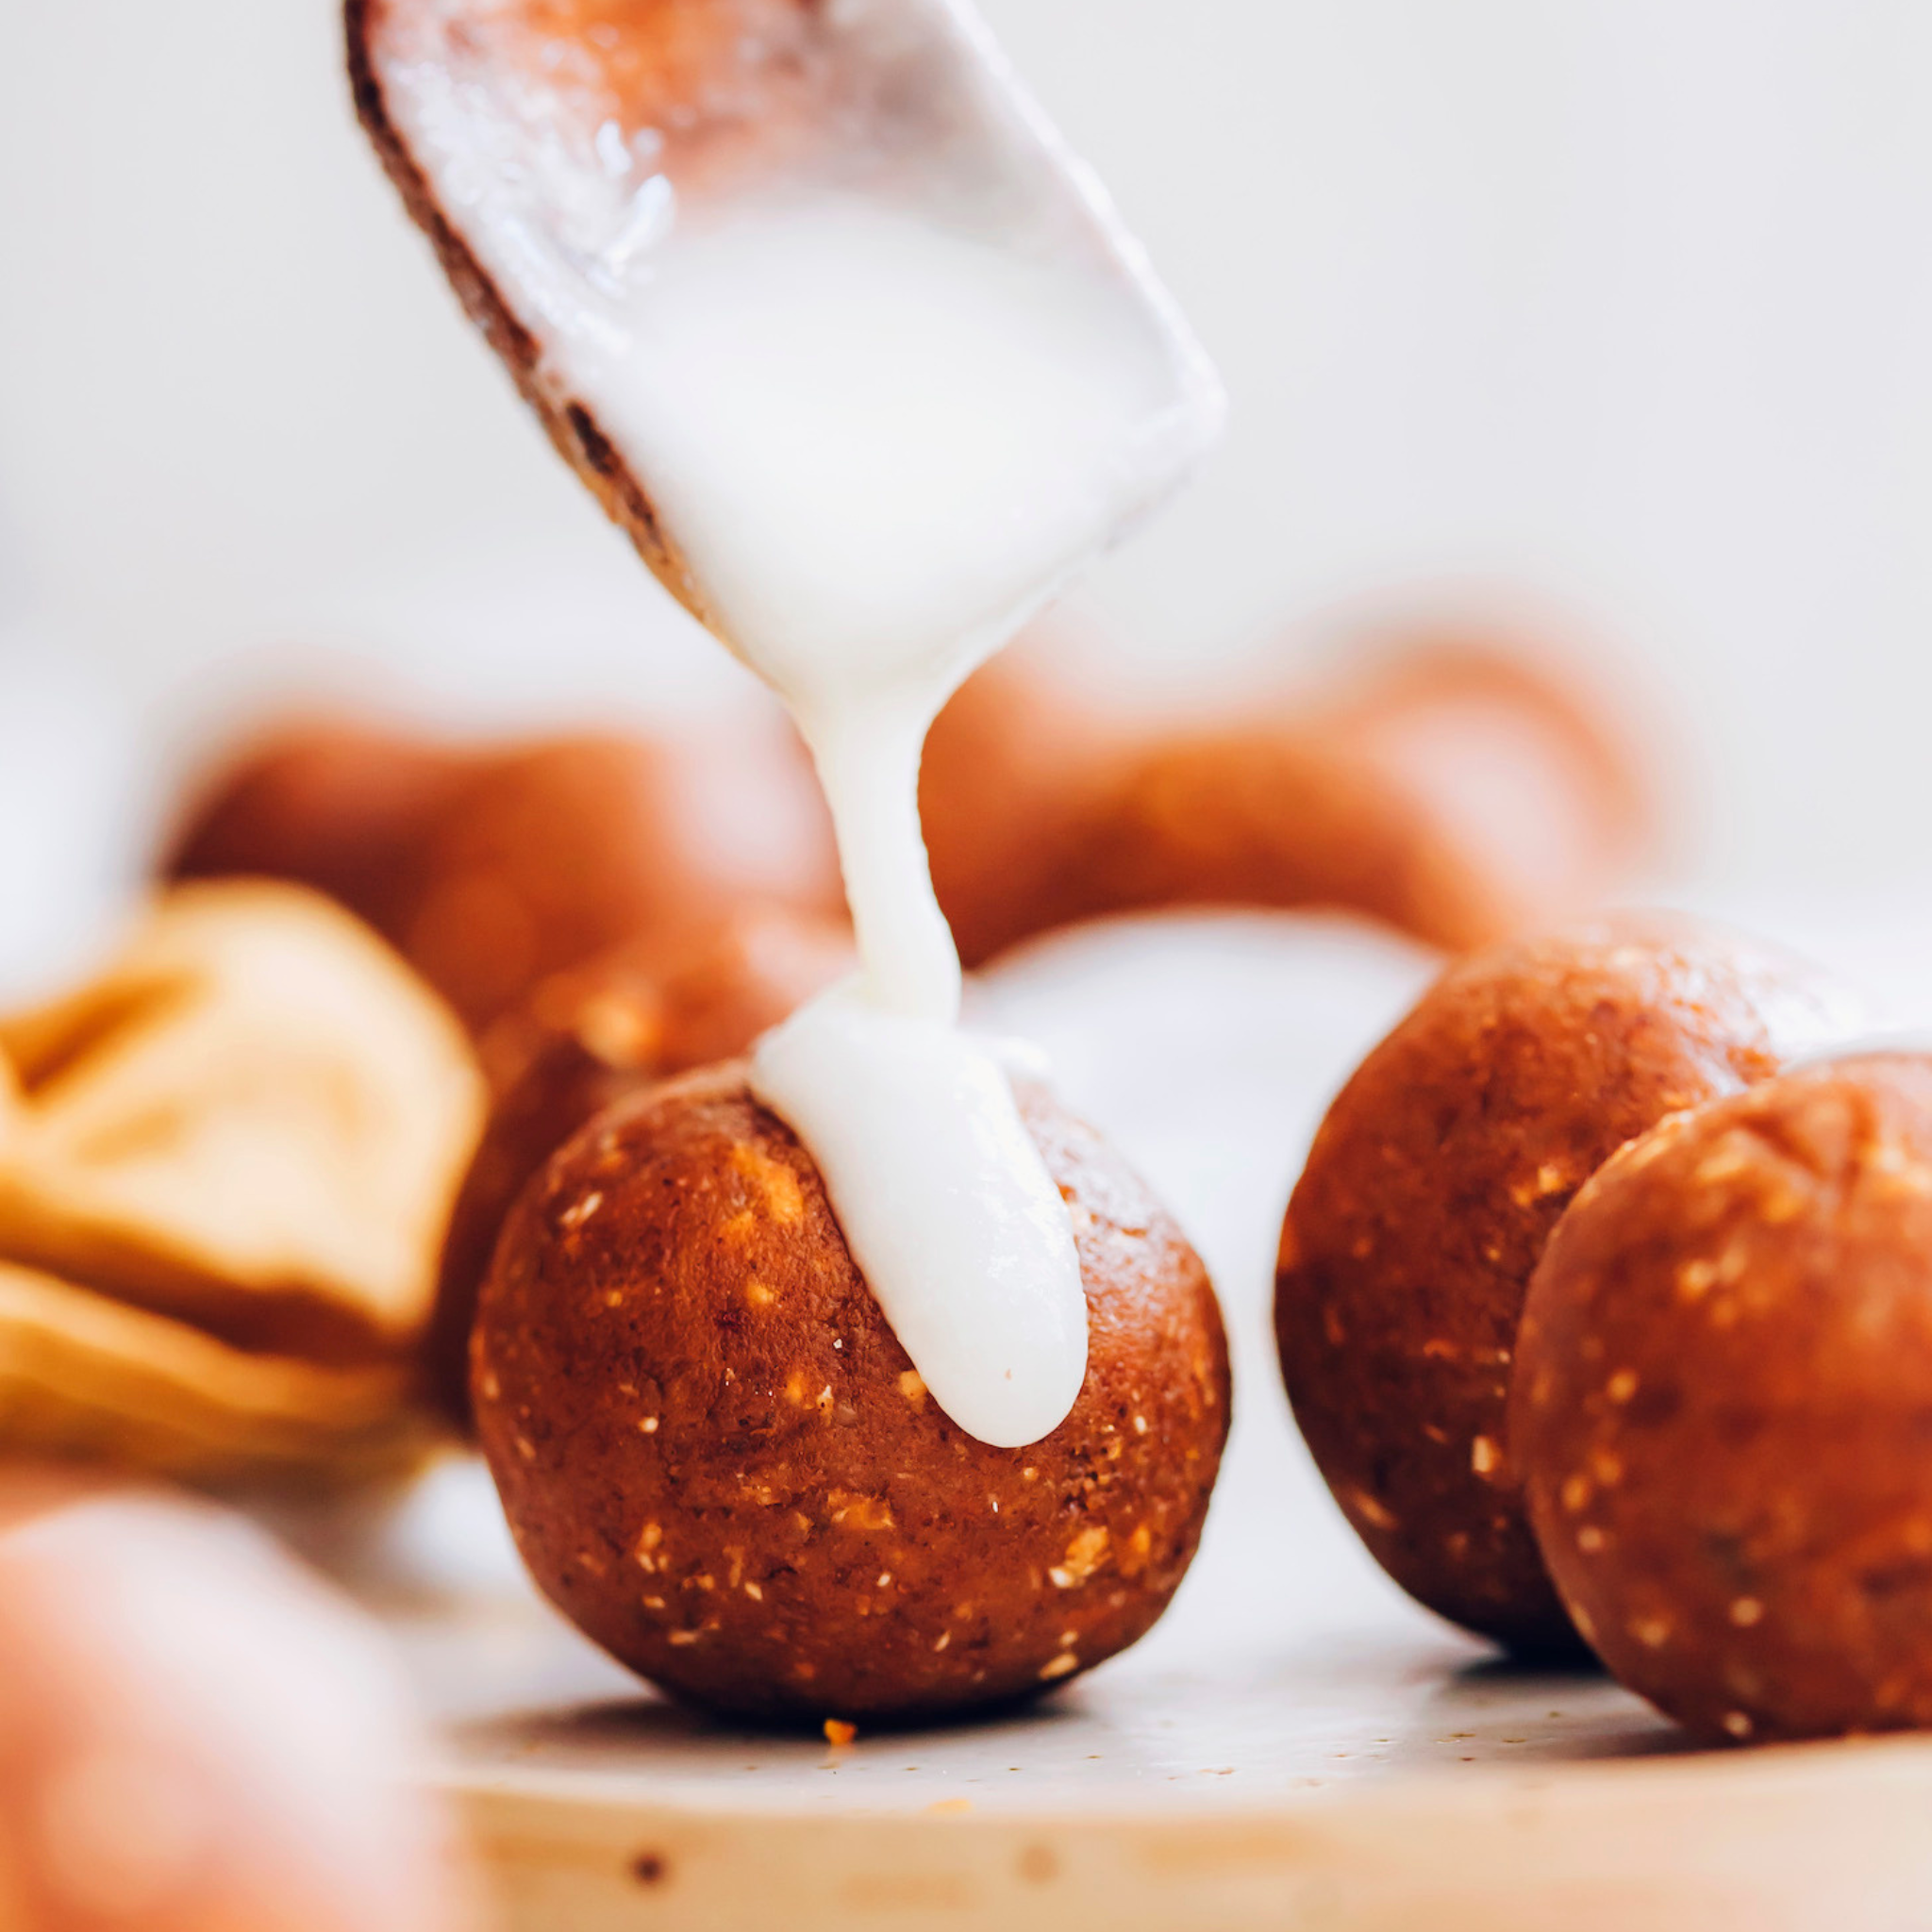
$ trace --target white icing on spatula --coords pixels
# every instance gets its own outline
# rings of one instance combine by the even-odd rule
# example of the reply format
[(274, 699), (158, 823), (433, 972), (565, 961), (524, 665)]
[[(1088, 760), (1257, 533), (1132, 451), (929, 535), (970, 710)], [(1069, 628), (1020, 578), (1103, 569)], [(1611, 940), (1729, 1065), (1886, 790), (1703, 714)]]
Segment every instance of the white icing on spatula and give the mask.
[(1098, 188), (1024, 94), (972, 12), (943, 0), (369, 0), (368, 52), (387, 116), (448, 220), (536, 352), (525, 381), (562, 422), (587, 415), (649, 504), (641, 544), (670, 584), (788, 704), (812, 748), (833, 811), (864, 971), (767, 1036), (755, 1052), (755, 1089), (811, 1149), (857, 1260), (913, 1363), (947, 1415), (982, 1441), (1016, 1446), (1047, 1435), (1068, 1414), (1085, 1375), (1087, 1315), (1068, 1218), (993, 1055), (957, 1028), (960, 969), (928, 880), (915, 806), (919, 751), (931, 720), (960, 681), (1084, 563), (1167, 493), (1217, 434), (1223, 399), (1213, 373)]

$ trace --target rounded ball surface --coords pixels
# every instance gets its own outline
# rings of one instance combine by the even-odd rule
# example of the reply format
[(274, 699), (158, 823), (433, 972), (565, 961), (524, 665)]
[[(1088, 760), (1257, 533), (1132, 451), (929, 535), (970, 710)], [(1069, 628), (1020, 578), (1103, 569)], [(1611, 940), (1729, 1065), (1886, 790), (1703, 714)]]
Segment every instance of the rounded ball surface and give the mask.
[(455, 744), (367, 728), (319, 724), (288, 729), (242, 756), (206, 794), (163, 869), (175, 877), (247, 873), (296, 879), (328, 892), (380, 930), (479, 1033), (552, 974), (634, 938), (667, 942), (762, 899), (836, 916), (841, 895), (829, 825), (802, 750), (783, 724), (758, 713), (737, 727), (658, 739), (587, 733), (520, 744)]
[(1550, 1583), (1524, 1511), (1509, 1450), (1506, 1413), (1515, 1332), (1529, 1279), (1558, 1216), (1583, 1183), (1619, 1146), (1669, 1114), (1774, 1074), (1789, 1051), (1842, 1034), (1832, 993), (1786, 958), (1688, 922), (1627, 916), (1507, 944), (1454, 965), (1350, 1078), (1322, 1124), (1285, 1217), (1277, 1274), (1275, 1320), (1281, 1364), (1297, 1422), (1340, 1506), (1385, 1570), (1415, 1598), (1454, 1621), (1524, 1653), (1574, 1651), (1578, 1641)]
[(1932, 1468), (1924, 1452), (1932, 1404), (1932, 1059), (1874, 1056), (1797, 1072), (1666, 1123), (1609, 1161), (1565, 1214), (1534, 1277), (1523, 1323), (1511, 1428), (1531, 1513), (1553, 1575), (1583, 1632), (1620, 1679), (1704, 1738), (1747, 1740), (1932, 1724)]
[(493, 1091), (491, 1111), (451, 1213), (441, 1259), (437, 1300), (425, 1348), (429, 1379), (443, 1409), (461, 1424), (470, 1419), (469, 1337), (480, 1289), (498, 1233), (516, 1197), (547, 1158), (597, 1112), (665, 1076), (732, 1057), (856, 963), (846, 927), (775, 905), (752, 906), (672, 945), (649, 941), (619, 947), (543, 982), (524, 1006), (492, 1024), (478, 1046)]
[(585, 735), (496, 754), (481, 761), (460, 803), (437, 824), (425, 858), (425, 885), (399, 939), (406, 955), (475, 1027), (515, 1006), (545, 977), (632, 938), (666, 941), (726, 917), (744, 902), (764, 898), (832, 912), (839, 904), (836, 865), (822, 808), (808, 766), (790, 737), (776, 727), (658, 741)]
[(285, 878), (314, 887), (344, 905), (395, 942), (423, 887), (421, 859), (437, 823), (468, 782), (467, 760), (458, 750), (396, 727), (319, 719), (269, 731), (248, 743), (207, 777), (160, 867), (172, 878), (251, 875)]
[(1626, 746), (1603, 723), (1603, 702), (1483, 634), (1427, 630), (1362, 638), (1362, 668), (1327, 689), (1289, 696), (1254, 693), (1236, 710), (1155, 717), (1105, 701), (1106, 684), (1041, 651), (997, 658), (970, 678), (934, 724), (921, 774), (921, 806), (936, 891), (969, 966), (1034, 935), (1075, 921), (1178, 905), (1348, 908), (1450, 950), (1489, 943), (1533, 919), (1595, 900), (1649, 837), (1648, 790)]
[(1022, 1091), (1022, 1113), (1072, 1209), (1091, 1318), (1089, 1374), (1073, 1413), (1050, 1437), (1021, 1450), (990, 1447), (958, 1429), (928, 1396), (848, 1253), (813, 1162), (788, 1127), (751, 1099), (742, 1067), (725, 1066), (676, 1080), (600, 1117), (558, 1154), (520, 1200), (498, 1245), (473, 1340), (477, 1429), (522, 1554), (540, 1586), (591, 1638), (655, 1683), (706, 1704), (767, 1717), (906, 1717), (942, 1714), (1049, 1688), (1127, 1646), (1156, 1622), (1193, 1556), (1228, 1425), (1229, 1388), (1225, 1338), (1206, 1272), (1164, 1211), (1100, 1140), (1037, 1091)]

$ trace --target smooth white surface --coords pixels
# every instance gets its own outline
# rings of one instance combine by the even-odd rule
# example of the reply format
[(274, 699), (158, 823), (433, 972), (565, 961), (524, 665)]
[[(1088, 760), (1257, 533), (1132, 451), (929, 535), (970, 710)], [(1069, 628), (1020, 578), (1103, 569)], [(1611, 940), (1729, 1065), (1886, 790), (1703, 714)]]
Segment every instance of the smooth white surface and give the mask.
[(850, 983), (815, 1001), (758, 1041), (753, 1058), (757, 1091), (813, 1151), (849, 1248), (903, 1347), (941, 1409), (969, 1434), (998, 1446), (1019, 1447), (1045, 1437), (1068, 1416), (1085, 1378), (1089, 1323), (1068, 1210), (1019, 1115), (1007, 1072), (989, 1046), (947, 1022), (882, 1011)]
[(622, 335), (558, 336), (553, 351), (559, 379), (596, 405), (603, 426), (637, 463), (665, 526), (725, 637), (791, 703), (816, 713), (910, 682), (948, 688), (1050, 590), (1173, 486), (1211, 438), (1220, 417), (1213, 382), (1125, 283), (1075, 259), (1037, 259), (987, 241), (949, 234), (919, 217), (848, 195), (712, 221), (672, 239), (622, 308)]
[(542, 1619), (506, 1616), (464, 1625), (428, 1620), (393, 1625), (448, 1729), (440, 1774), (453, 1787), (568, 1792), (579, 1800), (724, 1808), (915, 1813), (961, 1799), (995, 1814), (1241, 1807), (1402, 1772), (1534, 1766), (1686, 1750), (1686, 1741), (1635, 1698), (1598, 1674), (1515, 1671), (1451, 1634), (1381, 1624), (1305, 1643), (1284, 1634), (1265, 1650), (1206, 1649), (1166, 1669), (1128, 1658), (1028, 1713), (908, 1733), (866, 1732), (848, 1749), (708, 1719), (649, 1694)]

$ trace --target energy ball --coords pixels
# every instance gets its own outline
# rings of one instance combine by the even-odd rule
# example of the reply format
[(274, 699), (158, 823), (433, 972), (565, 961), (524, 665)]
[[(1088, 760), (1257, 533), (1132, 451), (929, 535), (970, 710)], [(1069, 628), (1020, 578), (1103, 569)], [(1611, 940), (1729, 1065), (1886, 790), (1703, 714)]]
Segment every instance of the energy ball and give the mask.
[(444, 1241), (426, 1357), (430, 1383), (442, 1409), (461, 1424), (470, 1421), (469, 1337), (480, 1288), (499, 1229), (516, 1197), (547, 1158), (598, 1111), (665, 1076), (738, 1055), (758, 1036), (857, 964), (850, 933), (842, 924), (772, 905), (743, 909), (684, 942), (623, 946), (544, 982), (522, 1009), (496, 1022), (479, 1045), (494, 1091), (491, 1112), (452, 1211)]
[(1338, 1503), (1381, 1565), (1411, 1595), (1451, 1620), (1526, 1655), (1579, 1647), (1524, 1514), (1505, 1413), (1516, 1328), (1530, 1276), (1557, 1219), (1584, 1181), (1622, 1144), (1665, 1117), (1774, 1074), (1790, 1052), (1844, 1036), (1849, 1014), (1831, 989), (1786, 958), (1690, 921), (1627, 916), (1505, 944), (1452, 966), (1343, 1087), (1318, 1132), (1282, 1228), (1274, 1311), (1281, 1364), (1296, 1419)]
[(520, 1549), (537, 1582), (587, 1635), (652, 1682), (700, 1704), (767, 1719), (904, 1719), (949, 1714), (1053, 1688), (1132, 1643), (1157, 1621), (1193, 1557), (1229, 1423), (1229, 1358), (1207, 1273), (1164, 1210), (1103, 1141), (1038, 1090), (1021, 1089), (1022, 1114), (1070, 1207), (1091, 1317), (1090, 1366), (1074, 1409), (1048, 1438), (1022, 1449), (994, 1448), (965, 1434), (932, 1401), (848, 1253), (815, 1163), (788, 1127), (752, 1099), (741, 1064), (689, 1074), (603, 1115), (560, 1151), (520, 1199), (498, 1244), (472, 1342), (477, 1430)]
[(758, 711), (736, 725), (661, 739), (587, 733), (516, 744), (460, 744), (354, 724), (298, 724), (249, 748), (205, 791), (161, 867), (171, 878), (250, 874), (294, 879), (327, 892), (382, 932), (479, 1034), (552, 975), (633, 939), (663, 944), (701, 930), (745, 906), (767, 900), (831, 917), (841, 904), (829, 824), (802, 748), (780, 718)]
[(973, 969), (1017, 941), (1110, 908), (1083, 897), (1087, 857), (1111, 810), (1117, 776), (1146, 727), (1094, 702), (1093, 681), (1047, 667), (1040, 648), (1022, 642), (1001, 653), (973, 674), (941, 709), (925, 741), (919, 775), (920, 817), (935, 891), (964, 964)]
[(1932, 1724), (1932, 1464), (1924, 1454), (1932, 1414), (1932, 1058), (1884, 1055), (1799, 1071), (1667, 1122), (1609, 1161), (1564, 1214), (1532, 1282), (1521, 1331), (1511, 1433), (1533, 1522), (1556, 1583), (1580, 1629), (1621, 1680), (1706, 1739), (1794, 1738)]
[(320, 718), (270, 730), (204, 777), (159, 870), (169, 878), (257, 876), (287, 879), (312, 886), (356, 912), (392, 941), (398, 941), (422, 889), (422, 857), (438, 820), (449, 810), (468, 779), (467, 760), (458, 750), (398, 727)]
[(546, 977), (631, 939), (669, 941), (708, 926), (752, 900), (771, 900), (831, 913), (841, 902), (828, 824), (808, 766), (785, 729), (775, 725), (660, 740), (582, 736), (502, 753), (481, 763), (459, 806), (438, 822), (425, 854), (425, 883), (399, 941), (403, 952), (476, 1029), (515, 1006)]

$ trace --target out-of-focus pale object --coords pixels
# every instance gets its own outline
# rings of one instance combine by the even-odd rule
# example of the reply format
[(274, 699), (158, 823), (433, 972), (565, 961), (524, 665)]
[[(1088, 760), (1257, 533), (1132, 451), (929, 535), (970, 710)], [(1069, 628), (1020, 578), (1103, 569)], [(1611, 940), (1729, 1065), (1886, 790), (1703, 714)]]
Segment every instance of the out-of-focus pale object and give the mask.
[[(0, 581), (0, 1006), (34, 999), (83, 966), (118, 926), (140, 865), (125, 835), (141, 787), (142, 758), (134, 723), (112, 681), (54, 628), (8, 616), (6, 584)], [(6, 532), (0, 529), (0, 579), (4, 578)]]
[(447, 1823), (409, 1778), (425, 1754), (400, 1679), (378, 1636), (365, 1621), (241, 1521), (161, 1494), (84, 1488), (64, 1477), (16, 1469), (0, 1483), (0, 1923), (11, 1932), (455, 1932), (475, 1922)]
[(403, 1473), (423, 1459), (435, 1436), (435, 1425), (409, 1399), (414, 1376), (404, 1361), (332, 1366), (235, 1347), (186, 1323), (134, 1307), (40, 1271), (0, 1262), (0, 1447), (7, 1452), (134, 1470), (213, 1489), (251, 1493), (330, 1493)]
[(0, 1021), (0, 1052), (10, 1062), (18, 1088), (0, 1136), (0, 1254), (136, 1304), (185, 1318), (240, 1345), (337, 1360), (375, 1359), (405, 1349), (427, 1317), (443, 1221), (481, 1123), (482, 1079), (456, 1020), (383, 943), (343, 910), (308, 890), (264, 881), (224, 881), (180, 887), (158, 900), (108, 970), (67, 998)]

